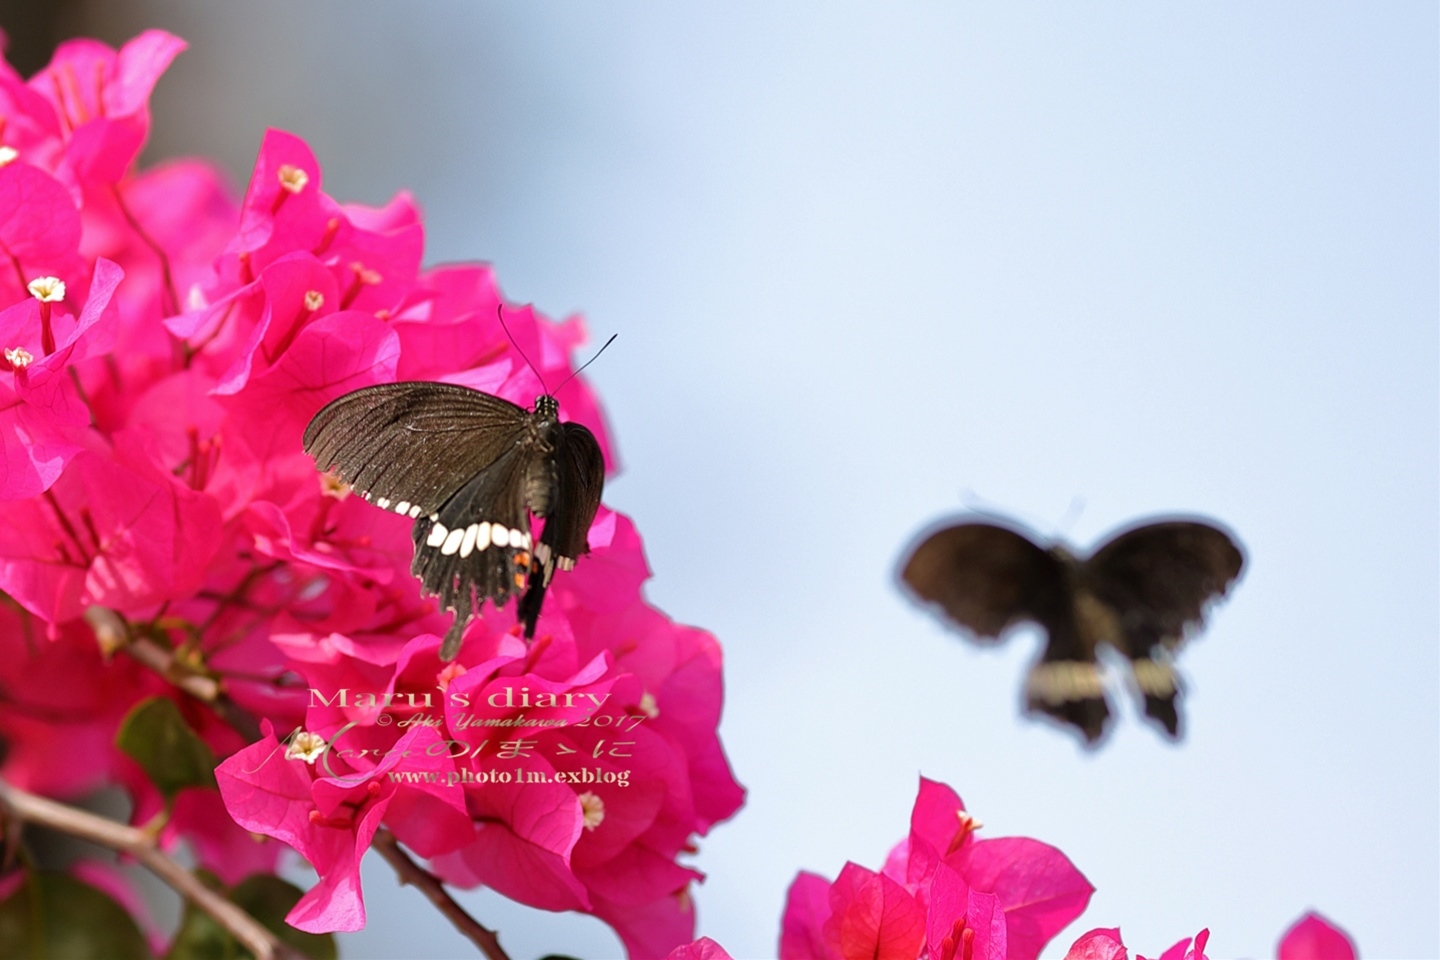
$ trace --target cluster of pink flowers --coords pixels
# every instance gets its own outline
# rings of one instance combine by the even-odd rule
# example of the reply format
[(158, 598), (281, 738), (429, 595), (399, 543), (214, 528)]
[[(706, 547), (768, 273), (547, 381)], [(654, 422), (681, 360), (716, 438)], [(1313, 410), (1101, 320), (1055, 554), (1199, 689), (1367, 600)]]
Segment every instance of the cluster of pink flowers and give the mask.
[[(909, 835), (893, 848), (879, 873), (849, 861), (833, 882), (813, 873), (800, 872), (789, 889), (777, 955), (783, 960), (1036, 960), (1049, 941), (1084, 912), (1094, 888), (1059, 849), (1024, 837), (977, 839), (974, 833), (983, 826), (965, 808), (959, 796), (947, 785), (922, 778), (911, 816)], [(1281, 960), (1356, 960), (1349, 937), (1315, 913), (1308, 913), (1282, 936), (1276, 955)], [(1098, 928), (1082, 934), (1068, 950), (1064, 960), (1130, 960), (1118, 928)], [(1169, 947), (1155, 960), (1207, 960), (1208, 928)], [(668, 960), (730, 960), (730, 955), (716, 942), (703, 938), (672, 952)]]
[[(0, 773), (15, 786), (67, 799), (112, 782), (131, 792), (137, 824), (166, 809), (166, 799), (114, 741), (117, 724), (142, 699), (165, 695), (218, 757), (218, 789), (187, 788), (169, 805), (165, 842), (188, 840), (201, 864), (228, 882), (274, 867), (283, 840), (321, 874), (288, 918), (305, 931), (353, 930), (365, 923), (358, 862), (381, 824), (457, 886), (485, 885), (538, 908), (588, 911), (613, 925), (634, 955), (660, 956), (694, 936), (689, 884), (701, 876), (676, 858), (744, 802), (716, 735), (722, 697), (720, 648), (708, 633), (674, 624), (642, 599), (648, 568), (630, 520), (603, 508), (590, 536), (591, 554), (553, 583), (533, 644), (518, 638), (512, 609), (484, 612), (452, 665), (436, 656), (450, 617), (420, 597), (411, 567), (410, 520), (370, 506), (318, 472), (300, 447), (303, 427), (324, 403), (355, 388), (400, 378), (457, 382), (527, 404), (572, 371), (570, 353), (585, 337), (578, 319), (554, 324), (526, 308), (506, 307), (509, 334), (536, 366), (529, 368), (496, 318), (501, 296), (486, 265), (424, 268), (421, 213), (403, 192), (381, 209), (339, 204), (322, 192), (320, 165), (301, 138), (271, 130), (239, 206), (209, 164), (184, 160), (134, 172), (149, 127), (148, 94), (184, 43), (154, 30), (115, 50), (94, 41), (69, 42), (29, 81), (0, 66), (0, 501), (7, 501), (0, 531), (0, 733), (10, 745)], [(128, 657), (107, 658), (84, 616), (92, 606), (116, 612), (129, 633), (172, 651), (177, 671), (218, 679), (231, 700), (262, 724), (263, 738), (251, 744), (212, 711)], [(594, 431), (613, 469), (613, 450), (594, 396), (580, 379), (561, 391), (562, 414)]]

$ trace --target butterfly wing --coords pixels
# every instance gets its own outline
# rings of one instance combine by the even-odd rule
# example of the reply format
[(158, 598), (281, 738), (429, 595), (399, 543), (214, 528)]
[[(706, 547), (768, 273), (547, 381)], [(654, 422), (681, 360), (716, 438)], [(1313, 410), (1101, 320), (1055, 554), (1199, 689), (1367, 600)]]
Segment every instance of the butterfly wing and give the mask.
[(337, 398), (319, 411), (304, 430), (303, 446), (323, 471), (332, 469), (369, 501), (412, 517), (429, 516), (475, 476), (513, 447), (531, 414), (509, 401), (458, 385), (429, 382), (401, 382), (365, 387)]
[(1208, 604), (1223, 597), (1244, 566), (1244, 552), (1228, 533), (1208, 523), (1193, 521), (1167, 521), (1140, 525), (1117, 535), (1101, 546), (1083, 567), (1088, 588), (1116, 614), (1121, 652), (1128, 657), (1148, 715), (1161, 724), (1173, 738), (1179, 735), (1179, 718), (1176, 702), (1180, 688), (1168, 655), (1202, 625)]
[(901, 578), (920, 599), (938, 604), (953, 622), (969, 631), (977, 641), (998, 639), (1009, 626), (1028, 620), (1043, 622), (1059, 604), (1062, 579), (1057, 561), (1029, 539), (1009, 529), (987, 523), (971, 522), (942, 528), (921, 541), (904, 565)]
[(332, 469), (375, 505), (414, 518), (412, 572), (421, 579), (424, 592), (439, 597), (441, 606), (457, 614), (442, 646), (442, 659), (453, 659), (470, 616), (488, 598), (501, 605), (522, 586), (530, 568), (530, 537), (526, 506), (526, 484), (536, 462), (544, 460), (549, 448), (530, 425), (533, 414), (513, 403), (463, 386), (430, 382), (400, 382), (363, 388), (340, 397), (317, 412), (304, 433), (303, 446), (322, 469)]
[(1093, 644), (1087, 641), (1076, 620), (1065, 562), (1015, 531), (987, 523), (972, 522), (943, 528), (922, 541), (905, 564), (901, 577), (921, 599), (939, 604), (951, 620), (981, 640), (999, 638), (1009, 626), (1031, 620), (1043, 626), (1048, 639), (1038, 662), (1032, 666), (1026, 682), (1027, 709), (1037, 711), (1078, 729), (1090, 743), (1102, 736), (1109, 714)]
[(587, 535), (601, 502), (604, 478), (604, 463), (602, 451), (594, 435), (583, 424), (569, 422), (559, 424), (556, 436), (552, 478), (554, 484), (544, 509), (545, 524), (535, 551), (535, 565), (516, 615), (525, 624), (526, 636), (533, 636), (543, 599), (556, 567), (570, 569), (578, 557), (589, 551)]
[(420, 516), (411, 532), (415, 547), (412, 572), (421, 579), (424, 591), (438, 597), (442, 607), (455, 611), (456, 618), (441, 647), (440, 658), (448, 662), (457, 654), (463, 630), (473, 614), (488, 598), (499, 608), (524, 587), (532, 566), (530, 526), (526, 511), (527, 478), (537, 469), (544, 469), (546, 450), (541, 442), (523, 434), (518, 443), (514, 443), (494, 461), (472, 477), (431, 516)]

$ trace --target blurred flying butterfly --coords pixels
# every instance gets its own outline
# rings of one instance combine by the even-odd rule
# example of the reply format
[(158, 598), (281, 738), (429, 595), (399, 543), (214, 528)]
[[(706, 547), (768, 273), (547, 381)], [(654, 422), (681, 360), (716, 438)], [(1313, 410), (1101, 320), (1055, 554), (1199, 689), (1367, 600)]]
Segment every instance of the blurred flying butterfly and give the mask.
[(1060, 544), (1042, 548), (1028, 535), (992, 523), (973, 521), (946, 525), (924, 537), (905, 563), (901, 577), (918, 598), (938, 604), (950, 620), (969, 631), (977, 641), (996, 640), (1011, 626), (1028, 621), (1042, 626), (1047, 641), (1025, 684), (1026, 707), (1077, 728), (1091, 745), (1102, 737), (1110, 715), (1097, 648), (1107, 644), (1127, 659), (1147, 715), (1177, 739), (1180, 725), (1177, 701), (1182, 690), (1171, 657), (1185, 639), (1201, 627), (1208, 604), (1224, 596), (1245, 565), (1243, 551), (1231, 535), (1213, 524), (1191, 520), (1163, 520), (1138, 523), (1110, 537), (1086, 559)]
[[(455, 618), (441, 646), (440, 659), (450, 661), (457, 655), (465, 626), (488, 598), (499, 608), (518, 593), (517, 618), (532, 638), (543, 600), (556, 568), (568, 571), (588, 549), (587, 534), (601, 501), (605, 465), (597, 439), (583, 424), (559, 421), (559, 405), (552, 393), (541, 394), (530, 411), (504, 399), (462, 386), (435, 382), (399, 382), (360, 388), (329, 403), (314, 416), (303, 434), (303, 446), (322, 470), (334, 470), (369, 502), (414, 519), (412, 572)], [(545, 522), (537, 543), (533, 543), (527, 511)]]

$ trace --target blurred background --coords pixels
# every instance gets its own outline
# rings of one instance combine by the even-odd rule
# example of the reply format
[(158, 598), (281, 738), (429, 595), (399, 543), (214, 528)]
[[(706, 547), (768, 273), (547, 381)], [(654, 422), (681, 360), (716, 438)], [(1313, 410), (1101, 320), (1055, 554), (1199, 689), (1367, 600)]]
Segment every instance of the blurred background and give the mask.
[[(956, 787), (989, 836), (1030, 835), (1061, 847), (1098, 889), (1087, 914), (1050, 946), (1058, 957), (1084, 929), (1120, 925), (1130, 948), (1151, 955), (1208, 925), (1213, 957), (1268, 956), (1289, 923), (1315, 907), (1351, 933), (1366, 958), (1440, 957), (1440, 538), (1437, 295), (1437, 7), (1431, 2), (882, 4), (451, 2), (54, 0), (0, 4), (15, 63), (28, 75), (62, 36), (93, 35), (117, 45), (148, 26), (168, 28), (192, 44), (158, 86), (149, 162), (187, 153), (214, 157), (242, 190), (265, 126), (285, 127), (311, 142), (335, 198), (375, 203), (408, 188), (428, 212), (428, 261), (491, 260), (508, 297), (621, 337), (592, 369), (625, 465), (606, 498), (638, 521), (655, 574), (648, 596), (675, 618), (713, 630), (726, 648), (727, 704), (721, 735), (750, 802), (700, 844), (699, 929), (741, 958), (774, 956), (786, 887), (799, 868), (834, 876), (848, 858), (876, 869), (905, 830), (920, 773)], [(1249, 549), (1247, 576), (1179, 663), (1189, 685), (1184, 743), (1166, 743), (1130, 706), (1098, 752), (1019, 714), (1020, 681), (1039, 641), (1030, 631), (991, 651), (966, 646), (895, 588), (895, 565), (919, 528), (978, 504), (1084, 546), (1139, 515), (1179, 511), (1220, 518)], [(364, 871), (370, 928), (341, 940), (348, 958), (470, 956), (470, 945), (372, 855)], [(620, 944), (598, 920), (529, 910), (484, 891), (460, 897), (514, 955), (618, 956)]]

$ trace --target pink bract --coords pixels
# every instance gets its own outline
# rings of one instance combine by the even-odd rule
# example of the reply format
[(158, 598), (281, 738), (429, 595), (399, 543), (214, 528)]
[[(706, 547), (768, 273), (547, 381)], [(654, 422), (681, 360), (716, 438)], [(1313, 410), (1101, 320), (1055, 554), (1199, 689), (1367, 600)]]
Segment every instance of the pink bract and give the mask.
[(1287, 930), (1281, 939), (1277, 952), (1278, 960), (1355, 960), (1357, 954), (1354, 944), (1349, 935), (1315, 911), (1307, 913)]

